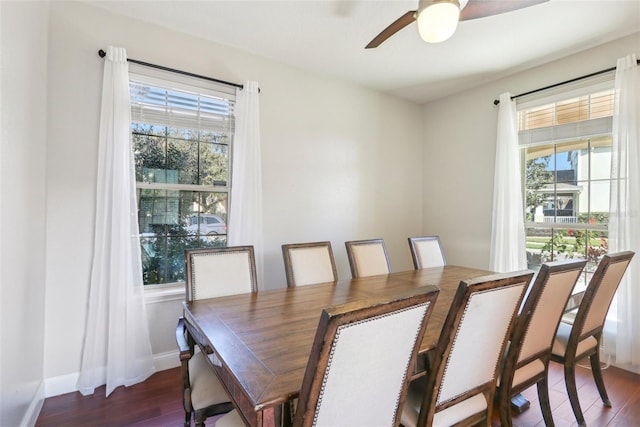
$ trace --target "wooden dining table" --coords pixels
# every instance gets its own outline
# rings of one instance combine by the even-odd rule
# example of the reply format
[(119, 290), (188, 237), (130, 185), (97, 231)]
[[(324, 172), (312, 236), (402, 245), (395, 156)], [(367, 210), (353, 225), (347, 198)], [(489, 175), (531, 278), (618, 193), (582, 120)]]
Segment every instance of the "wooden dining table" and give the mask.
[[(460, 281), (491, 274), (485, 270), (448, 265), (443, 267), (407, 271), (320, 284), (278, 289), (193, 301), (184, 303), (184, 316), (187, 327), (202, 350), (207, 353), (209, 361), (246, 423), (252, 426), (278, 426), (281, 422), (284, 404), (297, 397), (301, 384), (322, 309), (328, 307), (368, 298), (374, 300), (392, 297), (400, 293), (429, 285), (436, 285), (440, 291), (420, 347), (420, 354), (425, 355), (435, 347), (455, 293)], [(420, 375), (420, 367), (416, 367), (415, 377)]]

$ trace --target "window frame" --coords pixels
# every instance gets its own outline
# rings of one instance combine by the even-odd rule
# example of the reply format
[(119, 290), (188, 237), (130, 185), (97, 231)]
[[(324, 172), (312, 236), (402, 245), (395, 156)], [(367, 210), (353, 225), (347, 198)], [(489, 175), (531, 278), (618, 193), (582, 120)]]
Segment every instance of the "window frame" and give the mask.
[[(233, 111), (236, 99), (236, 88), (227, 85), (197, 78), (135, 64), (129, 64), (129, 82), (145, 84), (167, 90), (183, 91), (200, 95), (228, 100), (231, 109), (229, 119), (235, 123)], [(211, 184), (188, 184), (138, 181), (137, 170), (136, 171), (136, 192), (140, 198), (140, 191), (151, 190), (177, 191), (180, 197), (185, 192), (210, 193), (222, 193), (226, 195), (225, 219), (227, 227), (223, 245), (227, 247), (229, 234), (228, 226), (231, 207), (231, 194), (233, 170), (233, 150), (235, 135), (235, 124), (232, 123), (226, 144), (227, 158), (227, 179), (224, 185), (215, 181)], [(144, 285), (147, 302), (161, 302), (179, 298), (184, 291), (184, 280), (180, 281), (169, 281), (162, 283), (149, 283)], [(187, 126), (178, 126), (168, 121), (158, 126), (175, 127), (181, 129), (194, 129)], [(132, 111), (131, 118), (131, 124), (137, 123), (152, 124), (141, 120), (137, 120)], [(166, 232), (161, 237), (167, 239), (170, 235)], [(166, 134), (164, 143), (168, 143), (169, 138)], [(138, 235), (143, 239), (143, 232)], [(197, 234), (198, 239), (204, 236)], [(203, 218), (199, 218), (199, 226)], [(140, 206), (138, 206), (138, 216), (140, 211)], [(201, 142), (197, 141), (199, 147)]]
[[(553, 150), (551, 156), (558, 156), (557, 148), (568, 141), (587, 142), (589, 169), (589, 173), (587, 179), (580, 178), (577, 174), (572, 181), (586, 183), (590, 192), (593, 183), (604, 179), (593, 178), (592, 169), (591, 141), (604, 136), (610, 138), (614, 137), (612, 126), (613, 114), (604, 118), (597, 118), (560, 124), (556, 123), (554, 118), (554, 124), (543, 128), (522, 130), (518, 129), (521, 169), (521, 182), (523, 198), (523, 209), (526, 244), (530, 243), (528, 229), (548, 230), (550, 241), (555, 235), (556, 231), (566, 229), (585, 233), (585, 238), (591, 232), (604, 232), (608, 242), (608, 223), (593, 224), (589, 222), (578, 222), (579, 211), (575, 212), (576, 222), (559, 222), (556, 209), (553, 222), (536, 222), (534, 218), (527, 219), (528, 207), (526, 194), (528, 190), (527, 175), (527, 148), (534, 147), (548, 147)], [(554, 90), (553, 93), (517, 102), (516, 107), (518, 118), (519, 128), (521, 124), (520, 112), (547, 105), (559, 103), (583, 96), (594, 94), (615, 89), (613, 75), (609, 74), (587, 81), (583, 81), (569, 87)], [(584, 269), (582, 282), (576, 289), (586, 286), (591, 270), (596, 268), (592, 266)], [(585, 248), (584, 254), (580, 253), (581, 258), (589, 260), (589, 239), (584, 244)], [(551, 180), (554, 187), (554, 200), (558, 195), (557, 188), (558, 180), (557, 175)], [(552, 249), (553, 262), (559, 259)], [(578, 202), (574, 194), (572, 209)], [(528, 267), (532, 268), (535, 263), (530, 263), (528, 258)], [(559, 169), (555, 168), (551, 173), (557, 173)], [(605, 180), (611, 183), (611, 176)], [(589, 206), (588, 213), (594, 213)], [(592, 201), (589, 193), (589, 205)]]

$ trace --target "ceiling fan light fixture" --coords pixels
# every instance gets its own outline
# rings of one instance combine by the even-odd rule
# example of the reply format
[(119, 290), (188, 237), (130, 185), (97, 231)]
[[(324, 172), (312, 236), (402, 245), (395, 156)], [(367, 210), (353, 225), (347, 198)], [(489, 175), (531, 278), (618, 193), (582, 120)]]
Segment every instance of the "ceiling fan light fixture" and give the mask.
[(460, 11), (460, 3), (456, 0), (434, 0), (418, 13), (417, 22), (419, 33), (423, 40), (430, 43), (437, 43), (445, 41), (453, 35), (457, 27)]

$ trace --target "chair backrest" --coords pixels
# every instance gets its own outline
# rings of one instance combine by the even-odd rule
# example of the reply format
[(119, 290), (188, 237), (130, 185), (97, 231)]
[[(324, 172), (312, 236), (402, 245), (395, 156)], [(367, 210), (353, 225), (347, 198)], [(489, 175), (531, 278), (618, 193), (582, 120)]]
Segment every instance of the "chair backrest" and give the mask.
[(337, 271), (330, 241), (320, 242), (293, 244), (286, 244), (282, 245), (282, 249), (284, 261), (287, 282), (287, 286), (289, 287), (328, 282), (333, 282), (337, 280)]
[(590, 280), (576, 314), (569, 341), (577, 343), (586, 337), (600, 334), (603, 328), (607, 313), (615, 293), (630, 262), (634, 255), (633, 251), (625, 251), (604, 256)]
[(383, 239), (367, 239), (369, 240), (347, 241), (345, 244), (351, 271), (353, 278), (370, 276), (384, 274), (388, 274), (391, 270), (385, 243)]
[(359, 301), (323, 310), (321, 315), (305, 373), (294, 418), (294, 426), (336, 426), (372, 426), (376, 425), (397, 426), (400, 420), (400, 412), (426, 325), (439, 291), (436, 286), (426, 286), (388, 301), (372, 300)]
[(426, 236), (422, 237), (409, 237), (408, 240), (414, 266), (415, 269), (419, 269), (444, 266), (446, 262), (439, 237), (437, 236)]
[(257, 291), (257, 285), (255, 259), (253, 246), (235, 246), (233, 247), (222, 247), (185, 250), (186, 273), (185, 277), (186, 287), (186, 301), (192, 301), (202, 299), (253, 292)]
[(434, 356), (433, 367), (427, 376), (426, 390), (433, 390), (433, 393), (427, 392), (420, 411), (419, 425), (453, 425), (463, 420), (471, 420), (475, 423), (485, 419), (490, 421), (499, 363), (503, 355), (507, 340), (527, 287), (534, 274), (530, 270), (511, 273), (491, 275), (461, 282), (455, 296), (444, 324)]
[(500, 381), (512, 381), (516, 369), (542, 357), (550, 358), (554, 338), (563, 313), (573, 289), (587, 263), (584, 259), (579, 261), (561, 261), (543, 264), (538, 272), (534, 281), (528, 290), (524, 303), (516, 319), (510, 339), (510, 343), (505, 362), (505, 367)]

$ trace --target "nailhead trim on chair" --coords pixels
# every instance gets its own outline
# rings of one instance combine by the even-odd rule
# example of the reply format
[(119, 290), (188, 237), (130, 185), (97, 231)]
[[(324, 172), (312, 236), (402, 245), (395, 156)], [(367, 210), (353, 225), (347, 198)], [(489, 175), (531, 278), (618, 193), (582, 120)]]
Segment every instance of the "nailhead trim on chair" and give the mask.
[[(447, 374), (450, 365), (451, 358), (448, 358), (445, 366), (444, 371), (442, 378), (446, 378)], [(469, 301), (475, 296), (486, 293), (495, 291), (494, 289), (488, 290), (475, 292), (470, 296)], [(469, 302), (465, 307), (460, 323), (461, 325), (467, 316), (468, 309), (471, 304)], [(450, 351), (452, 353), (454, 349), (460, 333), (460, 328), (458, 328)], [(437, 403), (441, 405), (440, 397), (445, 382), (441, 382), (439, 386), (438, 393), (438, 399)], [(461, 393), (459, 394), (448, 398), (447, 401), (453, 400), (465, 393)], [(500, 358), (498, 358), (492, 372), (496, 372), (497, 363), (500, 363)], [(514, 316), (518, 313), (514, 312), (510, 318), (513, 323)], [(514, 287), (523, 286), (519, 283), (509, 286)], [(506, 336), (504, 333), (501, 342), (503, 342), (506, 340)], [(491, 380), (495, 378), (494, 374)], [(509, 331), (506, 329), (505, 333)], [(508, 288), (505, 287), (501, 289)]]
[[(192, 293), (191, 298), (193, 300), (198, 300), (197, 291), (198, 288), (196, 278), (197, 273), (193, 267), (191, 273), (191, 289)], [(193, 258), (197, 257), (218, 256), (229, 256), (230, 252), (207, 252), (199, 254), (195, 255), (192, 255)], [(250, 257), (247, 253), (247, 270), (251, 272), (252, 265), (251, 267)], [(238, 254), (242, 254), (244, 252), (238, 252)], [(194, 263), (195, 265), (195, 261), (191, 261)]]
[[(341, 332), (346, 329), (354, 326), (373, 321), (399, 313), (416, 309), (420, 307), (425, 307), (425, 310), (428, 310), (429, 302), (427, 302), (422, 304), (406, 308), (382, 315), (344, 325), (338, 327), (332, 345), (327, 364), (327, 369), (325, 370), (325, 374), (323, 378), (322, 385), (314, 414), (313, 426), (316, 426), (318, 414), (317, 408), (320, 407), (323, 399), (329, 372), (330, 372), (333, 359), (337, 343)], [(393, 415), (395, 417), (398, 411), (403, 408), (399, 408), (399, 402), (400, 396), (396, 395), (396, 409)], [(418, 338), (418, 337), (419, 328), (415, 333), (413, 345)], [(405, 370), (408, 374), (409, 364), (411, 359), (410, 357), (407, 364)], [(404, 380), (406, 379), (406, 374)]]

